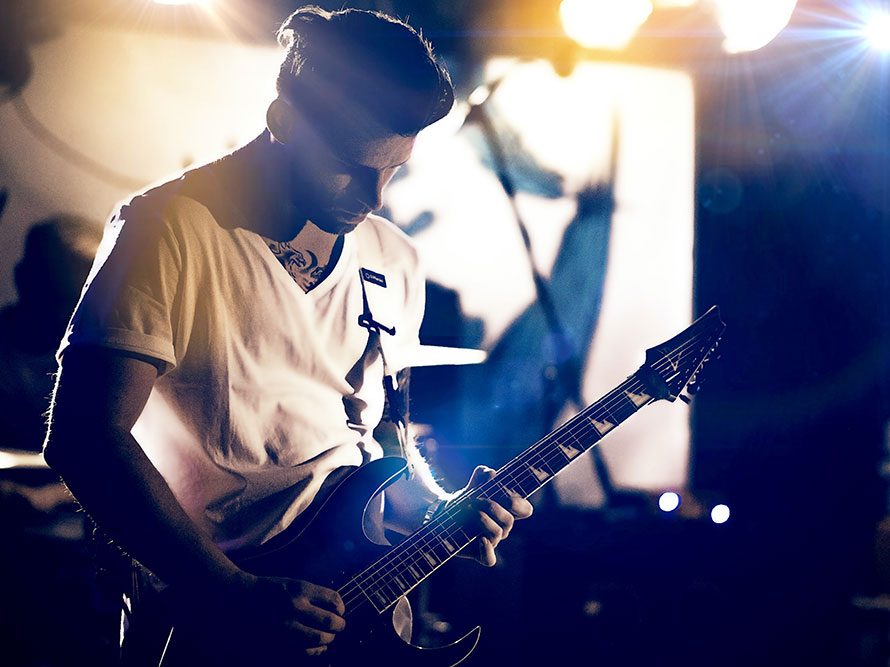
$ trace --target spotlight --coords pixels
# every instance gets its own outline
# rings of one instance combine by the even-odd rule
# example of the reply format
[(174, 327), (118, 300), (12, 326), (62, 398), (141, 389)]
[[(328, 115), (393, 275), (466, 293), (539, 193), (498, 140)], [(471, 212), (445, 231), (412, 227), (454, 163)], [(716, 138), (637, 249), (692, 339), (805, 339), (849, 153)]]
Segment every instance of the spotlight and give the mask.
[(718, 22), (725, 36), (723, 47), (728, 53), (736, 53), (760, 49), (773, 40), (788, 23), (798, 0), (714, 0)]
[(652, 12), (653, 6), (651, 0), (562, 0), (560, 7), (560, 16), (565, 33), (581, 45), (589, 48), (620, 49), (626, 46), (636, 31), (646, 20)]
[(677, 493), (668, 491), (661, 494), (658, 501), (658, 505), (661, 510), (665, 512), (671, 512), (678, 508), (681, 502), (681, 497)]
[(718, 504), (711, 509), (711, 519), (714, 523), (719, 524), (725, 523), (730, 518), (730, 510), (728, 506), (724, 504)]
[(181, 5), (198, 4), (202, 5), (207, 4), (211, 0), (154, 0), (155, 4), (170, 5)]
[(876, 12), (871, 16), (863, 30), (863, 33), (871, 45), (875, 48), (882, 51), (890, 51), (890, 14), (882, 12)]

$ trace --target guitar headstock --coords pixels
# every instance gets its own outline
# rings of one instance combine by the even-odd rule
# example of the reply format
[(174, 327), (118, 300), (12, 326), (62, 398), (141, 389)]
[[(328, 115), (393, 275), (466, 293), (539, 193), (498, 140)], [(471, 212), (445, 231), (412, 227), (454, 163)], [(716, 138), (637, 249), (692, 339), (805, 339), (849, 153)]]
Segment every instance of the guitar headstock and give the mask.
[(646, 353), (646, 361), (641, 369), (644, 381), (651, 391), (654, 398), (664, 398), (671, 401), (675, 400), (687, 386), (694, 382), (695, 377), (716, 347), (726, 327), (720, 318), (719, 307), (713, 306), (684, 331), (662, 344), (649, 349)]

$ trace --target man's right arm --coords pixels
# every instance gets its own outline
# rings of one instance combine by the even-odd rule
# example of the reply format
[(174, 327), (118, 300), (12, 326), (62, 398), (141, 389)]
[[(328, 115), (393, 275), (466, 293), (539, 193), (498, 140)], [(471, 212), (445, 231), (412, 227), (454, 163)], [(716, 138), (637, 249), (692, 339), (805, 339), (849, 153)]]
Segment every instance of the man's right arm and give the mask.
[(151, 361), (104, 348), (77, 347), (66, 350), (59, 372), (45, 450), (46, 460), (61, 476), (88, 513), (126, 551), (188, 599), (202, 600), (204, 609), (253, 612), (278, 629), (271, 641), (282, 642), (310, 653), (319, 652), (344, 625), (342, 602), (334, 591), (301, 582), (256, 577), (240, 570), (188, 516), (166, 483), (130, 433), (148, 398), (158, 373)]

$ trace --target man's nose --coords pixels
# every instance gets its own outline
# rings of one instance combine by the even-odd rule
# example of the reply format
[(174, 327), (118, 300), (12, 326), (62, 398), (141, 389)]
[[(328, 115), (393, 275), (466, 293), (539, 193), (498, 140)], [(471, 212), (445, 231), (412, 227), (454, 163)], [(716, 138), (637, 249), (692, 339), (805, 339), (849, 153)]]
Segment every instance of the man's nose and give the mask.
[(362, 196), (362, 203), (368, 208), (374, 212), (383, 206), (382, 195), (385, 185), (389, 182), (389, 177), (383, 172), (375, 172), (369, 175), (364, 185)]

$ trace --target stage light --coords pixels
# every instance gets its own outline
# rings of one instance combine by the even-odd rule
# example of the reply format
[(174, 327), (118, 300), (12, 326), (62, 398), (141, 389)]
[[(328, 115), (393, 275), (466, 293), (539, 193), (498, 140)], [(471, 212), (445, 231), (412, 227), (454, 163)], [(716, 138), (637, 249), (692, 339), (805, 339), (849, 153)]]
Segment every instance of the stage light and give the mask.
[(636, 31), (646, 20), (652, 12), (653, 6), (651, 0), (562, 0), (560, 7), (560, 16), (563, 27), (567, 35), (583, 46), (590, 48), (620, 49), (626, 46)]
[(723, 47), (728, 53), (736, 53), (760, 49), (773, 40), (788, 23), (798, 0), (715, 0), (715, 6), (718, 22), (725, 36)]
[(203, 5), (208, 4), (211, 0), (154, 0), (155, 4), (172, 5), (179, 5), (198, 4)]
[(665, 512), (671, 512), (677, 509), (682, 501), (678, 493), (668, 491), (661, 494), (658, 501), (658, 505), (661, 510)]
[(863, 32), (870, 44), (875, 48), (882, 51), (890, 51), (890, 14), (882, 12), (875, 12), (868, 20)]
[(711, 519), (714, 523), (719, 524), (725, 523), (730, 518), (730, 510), (728, 506), (724, 504), (718, 504), (711, 509)]

